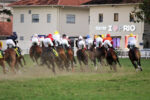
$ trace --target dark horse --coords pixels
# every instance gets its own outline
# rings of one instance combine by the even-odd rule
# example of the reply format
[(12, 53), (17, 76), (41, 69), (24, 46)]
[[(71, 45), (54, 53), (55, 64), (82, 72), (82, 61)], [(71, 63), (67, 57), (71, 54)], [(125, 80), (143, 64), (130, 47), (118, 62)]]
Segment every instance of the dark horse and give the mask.
[(36, 62), (38, 65), (38, 60), (41, 56), (42, 52), (42, 49), (39, 45), (35, 44), (33, 45), (32, 45), (29, 52), (30, 56), (33, 61), (37, 61)]
[(87, 67), (88, 65), (88, 55), (85, 49), (84, 48), (82, 49), (78, 49), (76, 55), (77, 53), (77, 58), (81, 67), (82, 72), (83, 70), (82, 65), (82, 61)]
[(99, 47), (95, 48), (95, 45), (93, 44), (88, 51), (89, 55), (89, 59), (93, 62), (95, 67), (96, 67), (96, 71), (97, 69), (96, 62), (96, 58), (103, 66), (103, 59), (107, 58), (106, 57), (106, 54), (107, 52), (105, 48), (103, 48), (105, 47), (100, 45)]
[(142, 71), (141, 64), (141, 60), (140, 62), (141, 57), (139, 49), (136, 47), (132, 47), (134, 48), (130, 49), (128, 54), (131, 61), (135, 68), (136, 69), (138, 70), (139, 68), (141, 72)]
[(42, 47), (42, 51), (43, 51), (41, 55), (41, 59), (42, 65), (47, 65), (47, 67), (51, 69), (50, 65), (52, 65), (52, 70), (55, 74), (56, 73), (55, 70), (55, 56), (53, 52), (53, 48), (49, 46), (50, 47)]
[(110, 65), (110, 67), (111, 71), (113, 66), (113, 70), (116, 71), (117, 71), (116, 64), (118, 63), (120, 66), (121, 68), (121, 65), (119, 61), (119, 59), (116, 53), (112, 47), (110, 47), (107, 51), (106, 59), (108, 64)]

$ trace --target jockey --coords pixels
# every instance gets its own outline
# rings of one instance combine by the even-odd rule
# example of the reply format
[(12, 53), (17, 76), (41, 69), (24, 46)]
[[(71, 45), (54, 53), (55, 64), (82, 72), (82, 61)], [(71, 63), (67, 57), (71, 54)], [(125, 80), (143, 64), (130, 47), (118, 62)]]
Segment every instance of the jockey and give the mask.
[(42, 44), (45, 38), (43, 37), (45, 36), (41, 36), (39, 39), (40, 43), (41, 48), (42, 46)]
[(61, 45), (61, 39), (60, 35), (58, 31), (55, 31), (54, 35), (53, 36), (55, 44), (55, 46), (57, 46)]
[(45, 47), (49, 47), (53, 46), (53, 42), (51, 41), (53, 40), (50, 36), (49, 38), (50, 35), (50, 33), (43, 41)]
[(85, 41), (84, 41), (82, 36), (79, 36), (78, 43), (77, 44), (79, 49), (81, 49), (86, 48), (85, 43)]
[(106, 38), (103, 39), (105, 40), (103, 40), (105, 48), (109, 48), (112, 47), (113, 42), (111, 37), (109, 33), (108, 35), (107, 33)]
[(136, 39), (132, 33), (129, 35), (128, 42), (128, 48), (132, 48), (136, 46)]
[[(17, 41), (16, 41), (18, 37), (16, 33), (16, 32), (13, 32), (13, 35), (10, 36), (9, 37), (7, 37), (6, 43), (8, 47), (12, 48), (11, 47), (16, 47), (17, 44)], [(11, 47), (10, 47), (11, 46)]]
[(96, 41), (97, 35), (94, 35), (93, 45), (96, 46)]
[(39, 39), (38, 34), (34, 34), (31, 40), (32, 41), (32, 45), (39, 45)]
[(68, 40), (66, 34), (63, 34), (61, 41), (61, 43), (64, 49), (65, 48), (70, 46), (68, 42)]
[(93, 43), (93, 39), (89, 37), (91, 36), (89, 35), (87, 35), (86, 38), (85, 43), (87, 48), (90, 49), (90, 48)]
[(100, 34), (98, 37), (97, 35), (96, 42), (96, 47), (99, 47), (101, 43), (101, 47), (103, 44), (103, 40)]

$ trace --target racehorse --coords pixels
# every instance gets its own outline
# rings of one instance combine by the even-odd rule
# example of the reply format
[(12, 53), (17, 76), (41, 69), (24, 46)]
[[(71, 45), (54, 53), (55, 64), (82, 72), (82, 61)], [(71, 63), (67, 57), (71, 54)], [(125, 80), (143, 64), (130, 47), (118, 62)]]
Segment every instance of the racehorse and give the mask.
[[(4, 51), (5, 53), (4, 54), (4, 58), (5, 60), (11, 68), (11, 69), (15, 74), (15, 66), (17, 62), (16, 53), (16, 52), (13, 48), (9, 48)], [(18, 67), (18, 66), (17, 65), (17, 67)]]
[(73, 48), (67, 48), (66, 50), (68, 51), (66, 52), (68, 61), (71, 63), (72, 72), (74, 72), (74, 62), (76, 65), (76, 61), (74, 57), (74, 53), (72, 49)]
[[(4, 53), (4, 60), (6, 60), (6, 61), (10, 67), (11, 67), (13, 72), (15, 72), (14, 69), (15, 67), (18, 71), (19, 67), (19, 63), (21, 67), (23, 67), (22, 60), (24, 61), (24, 66), (26, 63), (23, 55), (19, 54), (21, 55), (17, 55), (15, 48), (9, 48), (5, 50)], [(4, 64), (4, 66), (5, 66), (5, 65)]]
[(87, 67), (88, 65), (88, 56), (85, 49), (83, 47), (82, 49), (78, 49), (76, 55), (77, 53), (77, 58), (81, 67), (82, 72), (83, 70), (82, 65), (82, 61)]
[(62, 46), (58, 46), (57, 48), (56, 46), (56, 49), (58, 53), (60, 60), (61, 65), (58, 66), (61, 67), (63, 70), (65, 65), (66, 70), (69, 71), (69, 64), (68, 59), (66, 53), (67, 52)]
[(119, 59), (116, 53), (112, 47), (110, 47), (109, 49), (108, 47), (106, 58), (107, 62), (110, 66), (111, 71), (113, 67), (114, 71), (117, 71), (116, 64), (118, 63), (121, 68), (121, 65), (119, 61)]
[(55, 73), (56, 73), (55, 70), (55, 62), (54, 64), (55, 60), (55, 55), (54, 55), (52, 47), (48, 46), (50, 47), (42, 47), (42, 51), (43, 51), (41, 55), (41, 59), (42, 65), (47, 65), (48, 68), (51, 68), (50, 65), (52, 65), (52, 71)]
[(96, 68), (97, 71), (96, 60), (97, 59), (100, 63), (100, 64), (104, 65), (103, 64), (104, 61), (102, 60), (106, 58), (106, 53), (107, 53), (105, 48), (104, 47), (103, 45), (102, 47), (100, 43), (99, 47), (95, 48), (95, 45), (93, 44), (88, 51), (89, 52), (89, 56), (90, 60), (94, 63), (94, 65)]
[(141, 64), (141, 59), (140, 61), (141, 57), (140, 52), (138, 48), (136, 47), (132, 48), (131, 47), (128, 53), (130, 59), (136, 70), (140, 69), (138, 70), (142, 71)]
[(41, 56), (42, 52), (42, 49), (39, 45), (35, 44), (33, 45), (32, 45), (29, 51), (30, 58), (34, 61), (32, 62), (36, 61), (37, 65), (38, 63), (39, 65), (38, 60)]

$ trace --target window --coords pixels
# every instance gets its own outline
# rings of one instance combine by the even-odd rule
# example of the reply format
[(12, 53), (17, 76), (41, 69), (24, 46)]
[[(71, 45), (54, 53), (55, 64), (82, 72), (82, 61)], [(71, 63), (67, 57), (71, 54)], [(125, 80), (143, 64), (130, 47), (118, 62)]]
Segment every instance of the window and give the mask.
[(118, 13), (114, 13), (114, 21), (118, 21), (119, 14)]
[(130, 22), (134, 22), (134, 14), (130, 13), (129, 18), (130, 16)]
[(21, 14), (20, 17), (20, 22), (23, 23), (24, 23), (24, 14)]
[(65, 23), (75, 24), (75, 15), (67, 15), (66, 21), (68, 21)]
[(32, 22), (34, 23), (38, 23), (39, 21), (39, 14), (33, 14), (32, 17)]
[(90, 15), (88, 18), (88, 22), (90, 25)]
[(20, 36), (20, 40), (24, 40), (24, 36)]
[(31, 10), (29, 10), (28, 13), (31, 14)]
[(103, 22), (103, 14), (99, 14), (99, 22)]
[(47, 14), (47, 23), (50, 23), (51, 21), (51, 14)]

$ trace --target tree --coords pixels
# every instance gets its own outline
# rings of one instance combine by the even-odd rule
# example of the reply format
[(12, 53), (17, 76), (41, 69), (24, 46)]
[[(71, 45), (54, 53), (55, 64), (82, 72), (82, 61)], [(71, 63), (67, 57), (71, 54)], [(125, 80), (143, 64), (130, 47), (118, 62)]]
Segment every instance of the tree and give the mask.
[(144, 21), (145, 22), (150, 24), (150, 0), (143, 0), (143, 2), (139, 5), (139, 9), (140, 9), (138, 12), (136, 7), (135, 10), (133, 12), (133, 14), (134, 12), (137, 19), (136, 22)]
[[(0, 15), (3, 14), (10, 16), (12, 16), (12, 15), (11, 11), (7, 9), (2, 9), (4, 10), (0, 10)], [(10, 18), (7, 18), (7, 21), (10, 22), (11, 21)]]

